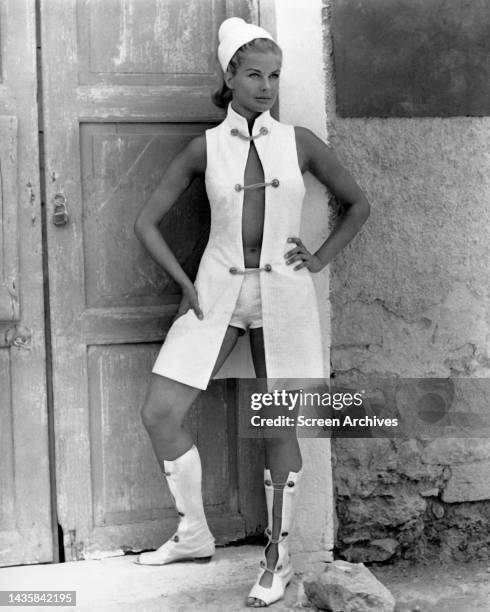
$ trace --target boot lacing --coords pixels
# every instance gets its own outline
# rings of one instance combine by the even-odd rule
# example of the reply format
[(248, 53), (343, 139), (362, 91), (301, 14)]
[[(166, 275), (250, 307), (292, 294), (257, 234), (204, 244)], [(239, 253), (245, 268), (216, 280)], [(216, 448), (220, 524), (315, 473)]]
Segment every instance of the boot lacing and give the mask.
[[(264, 556), (269, 544), (279, 544), (287, 538), (289, 534), (287, 531), (281, 532), (279, 538), (273, 538), (271, 529), (268, 526), (264, 532), (268, 539), (268, 543), (264, 550)], [(271, 480), (266, 479), (264, 483), (267, 487), (271, 487), (275, 490), (285, 491), (284, 490), (287, 486), (291, 488), (295, 486), (295, 483), (291, 480), (281, 483), (276, 483)], [(271, 573), (280, 573), (283, 569), (283, 565), (282, 563), (273, 569), (267, 567), (266, 561), (261, 560), (259, 564), (262, 569)], [(278, 554), (278, 562), (280, 556)]]

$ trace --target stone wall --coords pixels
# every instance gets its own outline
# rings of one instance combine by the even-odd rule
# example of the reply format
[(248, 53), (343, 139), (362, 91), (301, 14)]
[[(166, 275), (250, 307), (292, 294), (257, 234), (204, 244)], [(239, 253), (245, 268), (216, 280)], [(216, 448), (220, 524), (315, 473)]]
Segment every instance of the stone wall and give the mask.
[[(324, 4), (325, 57), (330, 94), (327, 98), (328, 135), (337, 155), (358, 181), (372, 205), (371, 216), (361, 233), (331, 264), (331, 366), (335, 382), (355, 387), (375, 376), (400, 385), (406, 378), (447, 380), (461, 391), (464, 379), (486, 382), (490, 377), (488, 309), (489, 268), (488, 203), (490, 196), (489, 147), (490, 117), (371, 117), (341, 118), (336, 114), (331, 1)], [(422, 556), (465, 559), (489, 556), (490, 483), (490, 440), (459, 426), (456, 438), (420, 435), (407, 439), (337, 439), (333, 441), (333, 468), (337, 516), (336, 549), (343, 557), (355, 561), (382, 561), (399, 557), (418, 559)], [(473, 385), (464, 410), (487, 411), (488, 385)], [(450, 402), (441, 418), (459, 413)], [(425, 403), (437, 402), (438, 393), (426, 392)], [(402, 409), (394, 395), (392, 409)]]

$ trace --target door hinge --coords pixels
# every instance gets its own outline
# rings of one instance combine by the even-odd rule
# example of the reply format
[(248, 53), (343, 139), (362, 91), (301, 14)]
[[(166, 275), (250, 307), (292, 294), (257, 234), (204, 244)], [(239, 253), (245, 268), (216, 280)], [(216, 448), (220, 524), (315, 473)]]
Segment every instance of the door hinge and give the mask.
[(69, 530), (70, 546), (70, 554), (71, 560), (85, 560), (84, 553), (84, 546), (83, 542), (76, 542), (76, 530), (74, 529)]

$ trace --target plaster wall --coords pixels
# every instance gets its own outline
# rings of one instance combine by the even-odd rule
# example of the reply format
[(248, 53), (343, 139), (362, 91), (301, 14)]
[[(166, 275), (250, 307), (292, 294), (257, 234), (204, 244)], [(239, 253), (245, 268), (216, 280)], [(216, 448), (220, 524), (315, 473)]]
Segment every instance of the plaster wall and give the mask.
[[(327, 139), (325, 99), (326, 95), (324, 69), (323, 37), (321, 28), (322, 0), (310, 0), (304, 3), (293, 0), (260, 1), (260, 24), (271, 31), (275, 30), (276, 38), (283, 51), (283, 64), (279, 97), (280, 120), (286, 123), (308, 127), (322, 138)], [(333, 503), (330, 452), (330, 441), (326, 439), (300, 438), (300, 445), (303, 458), (303, 472), (295, 524), (296, 535), (292, 549), (296, 551), (323, 552), (324, 559), (330, 559), (333, 545)], [(302, 221), (301, 237), (310, 250), (316, 250), (328, 235), (328, 201), (325, 188), (311, 176), (307, 175), (305, 181), (307, 190)], [(314, 276), (321, 321), (326, 369), (325, 376), (329, 376), (330, 350), (330, 314), (328, 270)], [(305, 99), (305, 90), (299, 84), (315, 82), (316, 86)]]
[[(489, 276), (488, 205), (490, 198), (490, 117), (342, 118), (336, 114), (334, 65), (332, 55), (332, 0), (327, 0), (323, 12), (327, 91), (326, 103), (329, 140), (343, 164), (350, 170), (372, 204), (371, 216), (361, 232), (330, 266), (331, 330), (331, 364), (336, 381), (349, 383), (377, 376), (396, 382), (408, 377), (449, 379), (456, 392), (462, 387), (462, 379), (475, 379), (469, 409), (487, 410), (488, 385), (484, 384), (490, 377), (488, 299)], [(415, 556), (432, 551), (445, 558), (489, 555), (488, 531), (490, 492), (481, 484), (488, 479), (490, 450), (489, 438), (448, 439), (386, 440), (337, 440), (334, 444), (334, 478), (338, 524), (336, 544), (340, 553), (352, 560), (386, 560), (394, 555)]]

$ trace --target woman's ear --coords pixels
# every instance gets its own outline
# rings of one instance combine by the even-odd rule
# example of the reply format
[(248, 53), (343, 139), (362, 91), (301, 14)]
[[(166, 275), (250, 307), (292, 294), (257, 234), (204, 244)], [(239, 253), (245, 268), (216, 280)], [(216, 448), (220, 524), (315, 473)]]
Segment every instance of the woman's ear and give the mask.
[(231, 73), (229, 69), (226, 69), (228, 70), (224, 73), (224, 77), (223, 77), (225, 85), (231, 90), (233, 89), (233, 79), (234, 75)]

